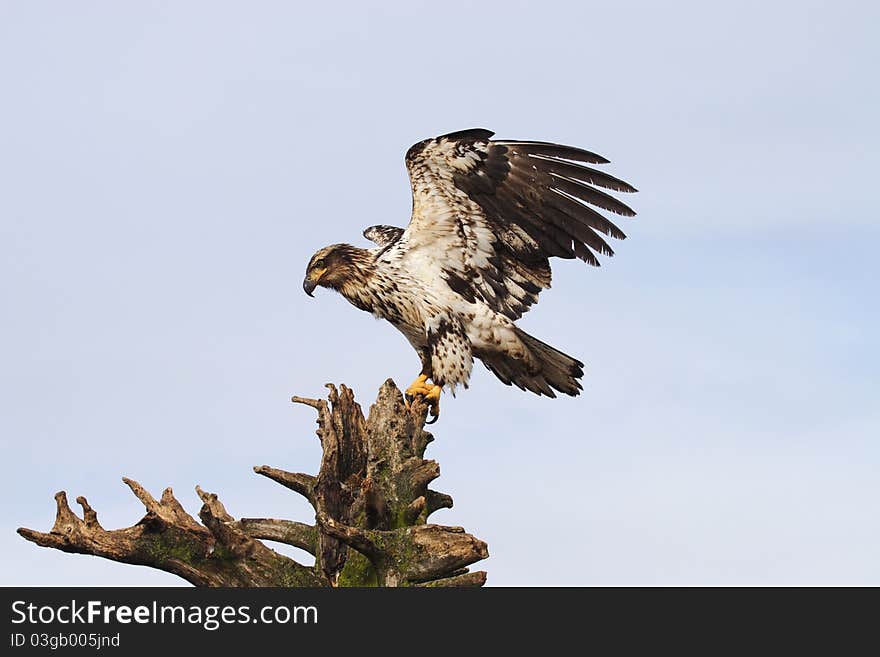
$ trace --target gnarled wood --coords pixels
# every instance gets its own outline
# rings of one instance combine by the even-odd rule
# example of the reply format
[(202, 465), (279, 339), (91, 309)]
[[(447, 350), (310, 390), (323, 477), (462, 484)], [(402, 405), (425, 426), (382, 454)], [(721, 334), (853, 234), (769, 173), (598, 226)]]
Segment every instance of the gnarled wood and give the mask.
[[(48, 533), (21, 528), (19, 534), (38, 545), (161, 569), (173, 573), (198, 586), (483, 586), (486, 572), (468, 572), (469, 565), (488, 556), (486, 544), (458, 528), (427, 524), (427, 519), (435, 510), (452, 507), (452, 497), (427, 488), (440, 474), (438, 463), (424, 459), (425, 448), (434, 438), (423, 429), (428, 408), (418, 400), (409, 408), (391, 379), (384, 384), (366, 419), (349, 388), (330, 385), (327, 401), (295, 397), (292, 401), (316, 408), (322, 459), (318, 476), (294, 473), (264, 465), (253, 470), (306, 497), (316, 511), (316, 525), (281, 519), (255, 518), (233, 519), (216, 495), (195, 487), (203, 503), (198, 522), (184, 510), (169, 487), (158, 501), (136, 481), (123, 479), (146, 508), (146, 515), (132, 527), (108, 531), (99, 524), (97, 514), (83, 497), (76, 498), (83, 510), (82, 519), (70, 509), (65, 492), (56, 494), (56, 522)], [(267, 547), (261, 540), (273, 540), (298, 547), (316, 556), (314, 566), (306, 566)]]
[(82, 520), (73, 512), (63, 491), (56, 494), (56, 521), (48, 534), (22, 528), (17, 533), (38, 545), (68, 552), (94, 555), (125, 563), (149, 566), (176, 574), (197, 586), (298, 586), (305, 587), (326, 586), (328, 582), (316, 571), (272, 550), (237, 526), (215, 495), (196, 489), (204, 503), (199, 515), (204, 525), (198, 522), (183, 509), (170, 488), (166, 488), (158, 502), (136, 481), (123, 479), (133, 492), (145, 505), (147, 513), (135, 526), (116, 530), (106, 530), (98, 523), (97, 515), (83, 496), (76, 499), (84, 511)]

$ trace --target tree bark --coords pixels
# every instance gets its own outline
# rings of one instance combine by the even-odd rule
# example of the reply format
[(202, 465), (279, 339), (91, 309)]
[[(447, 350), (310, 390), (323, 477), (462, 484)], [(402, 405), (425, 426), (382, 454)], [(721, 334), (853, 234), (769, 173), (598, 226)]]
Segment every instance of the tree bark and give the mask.
[[(315, 510), (315, 525), (284, 519), (244, 518), (236, 521), (214, 494), (195, 488), (203, 503), (198, 522), (184, 510), (168, 487), (158, 502), (137, 481), (122, 479), (146, 508), (146, 514), (135, 526), (114, 530), (104, 530), (84, 496), (76, 498), (83, 510), (82, 519), (73, 512), (63, 491), (56, 494), (56, 522), (48, 534), (20, 527), (18, 534), (40, 546), (156, 568), (178, 575), (196, 586), (304, 587), (369, 586), (483, 586), (486, 572), (468, 572), (468, 566), (488, 556), (487, 545), (459, 528), (428, 524), (427, 519), (435, 510), (452, 507), (452, 497), (427, 488), (440, 474), (438, 463), (424, 459), (424, 451), (433, 438), (424, 428), (428, 408), (419, 398), (409, 408), (391, 379), (384, 384), (366, 419), (349, 388), (329, 385), (328, 401), (295, 397), (292, 401), (316, 408), (322, 458), (318, 476), (289, 472), (262, 464), (253, 470), (305, 497)], [(306, 566), (267, 547), (262, 540), (283, 542), (315, 555), (314, 566)]]

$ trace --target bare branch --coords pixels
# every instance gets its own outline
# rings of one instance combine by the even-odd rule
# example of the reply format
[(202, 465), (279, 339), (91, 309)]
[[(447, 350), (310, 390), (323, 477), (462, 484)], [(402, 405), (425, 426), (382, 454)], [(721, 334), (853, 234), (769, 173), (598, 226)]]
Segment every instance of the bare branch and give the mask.
[(442, 508), (453, 508), (453, 500), (451, 496), (431, 490), (427, 490), (426, 498), (427, 500), (427, 515), (429, 516), (436, 511)]
[(315, 489), (317, 482), (317, 478), (311, 475), (300, 473), (292, 473), (265, 465), (253, 467), (254, 472), (267, 477), (298, 493), (306, 498), (314, 508), (316, 506), (315, 495)]
[(85, 525), (91, 529), (99, 529), (101, 528), (97, 518), (97, 514), (95, 511), (89, 504), (84, 496), (78, 496), (76, 499), (77, 503), (83, 508), (83, 514)]
[(251, 538), (277, 541), (294, 546), (315, 555), (317, 547), (317, 531), (316, 527), (303, 523), (289, 520), (253, 518), (242, 518), (235, 525)]
[(321, 409), (327, 404), (324, 400), (318, 400), (296, 396), (291, 397), (291, 402), (306, 405), (317, 409), (320, 413)]
[(156, 513), (158, 512), (159, 504), (138, 482), (123, 476), (122, 480), (132, 491), (137, 498), (143, 503), (148, 512)]
[(416, 584), (416, 586), (423, 587), (481, 587), (485, 584), (488, 574), (484, 571), (478, 571), (476, 572), (471, 572), (451, 577)]
[(386, 555), (369, 537), (369, 531), (356, 528), (345, 525), (336, 521), (325, 514), (318, 512), (317, 519), (320, 528), (329, 535), (342, 541), (354, 548), (373, 560), (381, 559)]
[(68, 506), (66, 494), (62, 491), (56, 494), (56, 520), (51, 532), (44, 533), (21, 527), (18, 532), (22, 537), (41, 546), (69, 552), (93, 555), (121, 562), (149, 566), (175, 574), (198, 586), (327, 586), (328, 582), (315, 571), (269, 549), (240, 530), (214, 494), (198, 491), (204, 502), (201, 515), (207, 525), (198, 524), (182, 507), (168, 488), (159, 503), (137, 482), (126, 478), (126, 483), (145, 504), (148, 512), (141, 521), (131, 527), (115, 530), (105, 530), (97, 522), (97, 514), (83, 497), (77, 498), (84, 510), (85, 520), (78, 518)]
[(439, 465), (436, 461), (430, 460), (422, 460), (412, 472), (410, 476), (411, 487), (416, 490), (422, 490), (426, 488), (429, 483), (440, 476), (440, 470)]
[(404, 513), (404, 520), (407, 525), (412, 525), (416, 523), (422, 513), (426, 508), (426, 500), (424, 496), (420, 496), (408, 505)]

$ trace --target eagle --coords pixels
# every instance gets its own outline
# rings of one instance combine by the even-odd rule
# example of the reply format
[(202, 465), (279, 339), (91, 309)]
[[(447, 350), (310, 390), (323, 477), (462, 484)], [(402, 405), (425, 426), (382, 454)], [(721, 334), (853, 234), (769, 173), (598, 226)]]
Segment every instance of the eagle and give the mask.
[(494, 133), (485, 129), (468, 129), (417, 142), (404, 156), (412, 190), (412, 214), (407, 228), (379, 225), (366, 228), (362, 234), (377, 246), (363, 249), (349, 244), (334, 244), (318, 250), (309, 260), (302, 288), (311, 297), (317, 285), (337, 291), (354, 306), (389, 322), (402, 332), (421, 358), (421, 373), (405, 392), (408, 402), (421, 395), (429, 406), (432, 423), (439, 417), (440, 391), (468, 385), (474, 359), (478, 359), (502, 382), (539, 395), (555, 397), (557, 392), (576, 397), (582, 389), (583, 363), (521, 330), (515, 322), (537, 302), (540, 291), (551, 286), (550, 258), (577, 259), (599, 267), (598, 255), (614, 255), (604, 236), (623, 240), (626, 235), (599, 210), (629, 217), (636, 216), (631, 208), (605, 191), (636, 193), (634, 186), (586, 164), (602, 165), (610, 162), (594, 152), (548, 142), (493, 140)]

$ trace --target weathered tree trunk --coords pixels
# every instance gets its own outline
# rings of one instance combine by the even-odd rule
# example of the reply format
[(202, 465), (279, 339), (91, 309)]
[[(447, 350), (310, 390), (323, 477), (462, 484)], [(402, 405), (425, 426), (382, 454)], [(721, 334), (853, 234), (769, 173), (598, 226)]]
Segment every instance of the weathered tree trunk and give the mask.
[[(439, 475), (438, 463), (422, 458), (432, 435), (423, 429), (428, 408), (418, 400), (408, 409), (391, 379), (384, 384), (366, 420), (348, 387), (329, 385), (329, 401), (293, 397), (293, 401), (314, 407), (318, 413), (318, 432), (323, 452), (319, 476), (288, 472), (263, 465), (253, 469), (305, 497), (316, 511), (315, 526), (289, 520), (249, 518), (234, 520), (214, 494), (195, 489), (204, 503), (199, 513), (201, 524), (185, 511), (168, 487), (158, 502), (134, 480), (122, 479), (146, 507), (147, 514), (133, 527), (107, 531), (99, 525), (96, 513), (82, 496), (76, 499), (83, 509), (82, 519), (70, 509), (65, 492), (56, 493), (57, 513), (54, 526), (48, 534), (21, 527), (17, 533), (38, 545), (157, 568), (177, 575), (198, 586), (307, 587), (342, 586), (482, 586), (486, 572), (468, 572), (467, 566), (488, 556), (487, 545), (459, 528), (427, 524), (427, 517), (437, 509), (452, 507), (452, 497), (427, 488)], [(306, 566), (265, 546), (260, 539), (287, 543), (315, 555), (315, 566)]]

